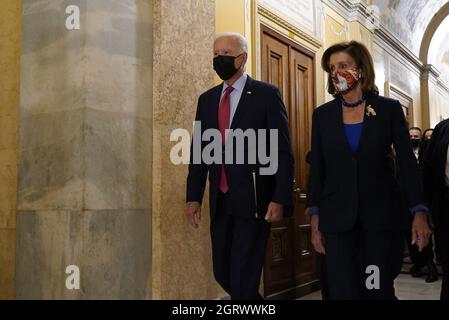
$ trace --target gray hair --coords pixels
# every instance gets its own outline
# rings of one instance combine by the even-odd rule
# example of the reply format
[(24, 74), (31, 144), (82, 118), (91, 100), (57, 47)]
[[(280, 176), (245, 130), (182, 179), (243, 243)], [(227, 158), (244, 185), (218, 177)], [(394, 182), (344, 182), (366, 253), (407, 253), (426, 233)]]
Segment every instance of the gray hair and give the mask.
[(216, 38), (215, 38), (214, 42), (221, 38), (227, 37), (235, 39), (239, 45), (239, 49), (244, 53), (248, 54), (248, 43), (245, 37), (243, 37), (240, 33), (232, 32), (223, 32), (225, 33), (221, 33), (217, 34)]

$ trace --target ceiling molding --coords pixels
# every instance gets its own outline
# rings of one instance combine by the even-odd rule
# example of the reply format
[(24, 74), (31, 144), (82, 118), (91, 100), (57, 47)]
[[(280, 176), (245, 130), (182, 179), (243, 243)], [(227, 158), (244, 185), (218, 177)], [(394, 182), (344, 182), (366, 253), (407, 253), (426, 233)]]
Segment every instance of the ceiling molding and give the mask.
[[(350, 22), (357, 21), (366, 26), (366, 24), (369, 18), (373, 18), (372, 14), (368, 11), (370, 6), (366, 3), (367, 2), (362, 0), (358, 1), (342, 0), (337, 1), (333, 0), (322, 0), (322, 3), (338, 13), (346, 20)], [(380, 17), (374, 17), (378, 23)]]
[[(398, 38), (385, 28), (382, 25), (381, 28), (376, 29), (374, 33), (374, 42), (381, 46), (384, 50), (389, 51), (390, 55), (397, 56), (398, 52), (401, 56), (401, 57), (406, 59), (406, 60), (416, 71), (420, 72), (423, 68), (423, 63), (419, 59), (410, 49), (400, 42)], [(383, 45), (387, 45), (386, 47)]]
[(323, 46), (323, 42), (322, 42), (315, 37), (306, 32), (302, 30), (298, 27), (292, 24), (263, 6), (258, 6), (257, 11), (260, 15), (266, 18), (289, 31), (290, 32), (312, 45), (317, 49), (321, 48)]
[(438, 78), (437, 81), (437, 86), (447, 94), (449, 95), (449, 87), (447, 83), (440, 78)]
[(374, 42), (382, 46), (385, 44), (394, 50), (389, 52), (394, 56), (399, 52), (410, 63), (415, 71), (419, 74), (422, 69), (423, 65), (418, 56), (415, 54), (408, 48), (380, 22), (380, 17), (369, 14), (369, 5), (363, 0), (358, 1), (342, 0), (338, 1), (326, 0), (322, 0), (322, 2), (337, 12), (348, 21), (357, 21), (363, 25), (366, 26), (368, 19), (374, 17), (377, 28), (368, 28), (369, 31), (374, 34)]
[(422, 72), (422, 79), (426, 80), (430, 80), (435, 83), (437, 82), (437, 80), (440, 76), (441, 72), (434, 67), (434, 66), (430, 64), (425, 64), (427, 65), (423, 65)]
[[(349, 22), (356, 21), (365, 26), (373, 35), (373, 42), (377, 44), (393, 58), (400, 56), (403, 59), (395, 59), (422, 79), (427, 79), (434, 84), (441, 90), (449, 94), (449, 85), (439, 77), (441, 72), (433, 65), (423, 63), (418, 55), (414, 53), (395, 35), (386, 28), (381, 22), (380, 17), (369, 13), (370, 6), (363, 0), (341, 0), (337, 1), (329, 0), (322, 0), (322, 3), (329, 7)], [(438, 14), (442, 15), (447, 13), (449, 2), (443, 6), (444, 10), (440, 10), (432, 20), (438, 20), (442, 18)], [(373, 17), (377, 28), (369, 28), (367, 24)]]

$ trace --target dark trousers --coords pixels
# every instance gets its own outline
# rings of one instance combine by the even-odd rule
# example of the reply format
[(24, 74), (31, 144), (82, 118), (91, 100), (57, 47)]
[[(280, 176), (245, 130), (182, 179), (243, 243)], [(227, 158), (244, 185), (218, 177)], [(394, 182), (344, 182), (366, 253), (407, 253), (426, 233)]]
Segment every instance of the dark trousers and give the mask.
[(327, 277), (327, 271), (325, 259), (325, 255), (319, 254), (318, 255), (318, 259), (320, 267), (320, 283), (322, 300), (329, 300), (329, 293)]
[[(337, 233), (324, 233), (326, 256), (327, 279), (329, 299), (334, 300), (357, 300), (374, 299), (395, 300), (394, 281), (401, 269), (403, 253), (403, 240), (404, 234), (400, 231), (366, 231), (357, 229), (349, 232)], [(378, 273), (374, 271), (368, 266), (373, 266), (377, 267)], [(374, 288), (370, 287), (374, 284)]]
[(266, 248), (270, 227), (269, 223), (262, 219), (246, 218), (236, 217), (233, 213), (230, 199), (228, 194), (224, 195), (219, 193), (216, 216), (211, 221), (211, 233), (213, 264), (213, 268), (215, 279), (230, 296), (232, 300), (253, 300), (260, 299), (259, 286), (262, 269), (264, 264)]
[(438, 244), (441, 256), (441, 261), (443, 272), (442, 286), (440, 300), (449, 300), (449, 199), (444, 199), (441, 204), (440, 217), (435, 223), (436, 230), (435, 231), (436, 237), (438, 240)]

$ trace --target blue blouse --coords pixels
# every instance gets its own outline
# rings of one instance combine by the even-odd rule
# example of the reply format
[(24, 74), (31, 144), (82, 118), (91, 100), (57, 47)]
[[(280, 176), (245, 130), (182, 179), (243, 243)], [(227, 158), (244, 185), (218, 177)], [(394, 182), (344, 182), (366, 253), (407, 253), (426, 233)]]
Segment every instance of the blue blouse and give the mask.
[(344, 124), (344, 128), (347, 139), (350, 146), (353, 152), (356, 152), (358, 148), (360, 140), (362, 130), (363, 126), (363, 121), (362, 123), (352, 124)]

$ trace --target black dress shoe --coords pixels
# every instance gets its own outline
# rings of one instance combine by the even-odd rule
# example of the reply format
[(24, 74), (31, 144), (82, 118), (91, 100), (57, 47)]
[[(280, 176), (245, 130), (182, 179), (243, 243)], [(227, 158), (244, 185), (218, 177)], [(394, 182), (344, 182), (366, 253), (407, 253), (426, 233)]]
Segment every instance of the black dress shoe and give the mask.
[(428, 283), (434, 282), (438, 280), (438, 272), (435, 265), (433, 261), (432, 260), (427, 263), (427, 265), (428, 273), (425, 282)]
[(410, 270), (411, 276), (414, 277), (420, 277), (424, 274), (421, 269), (422, 268), (420, 268), (415, 265), (413, 265)]

